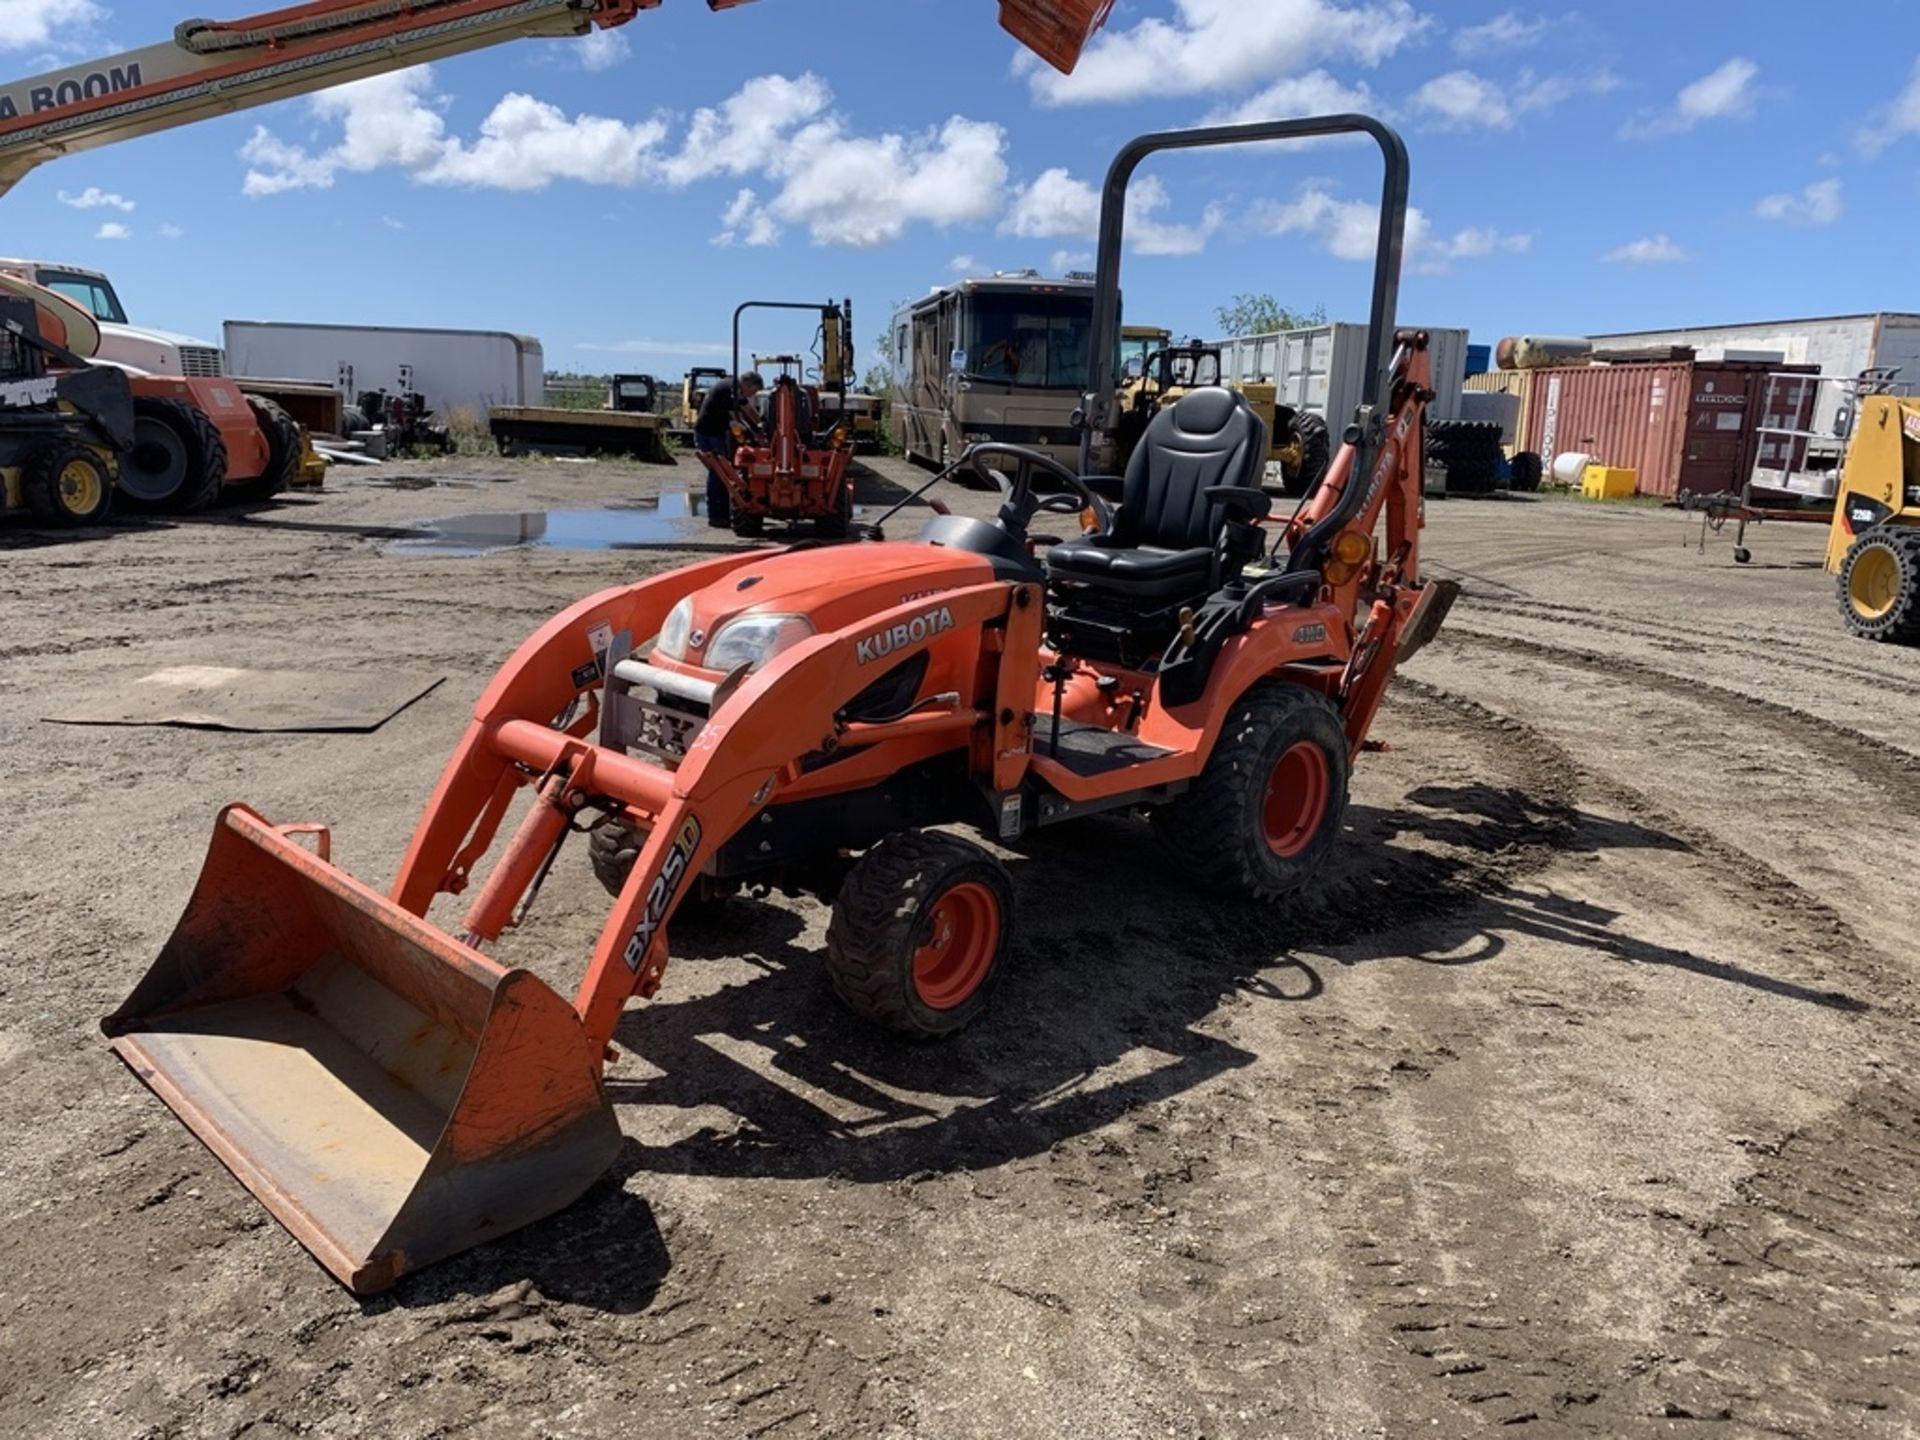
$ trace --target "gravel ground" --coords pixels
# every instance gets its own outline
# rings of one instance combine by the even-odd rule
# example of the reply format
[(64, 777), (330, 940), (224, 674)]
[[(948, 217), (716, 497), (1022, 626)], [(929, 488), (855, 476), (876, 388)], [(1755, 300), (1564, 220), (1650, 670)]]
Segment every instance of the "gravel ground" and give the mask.
[[(119, 526), (70, 540), (1, 527), (0, 910), (8, 943), (0, 975), (0, 1433), (33, 1437), (532, 1436), (1230, 1437), (1731, 1434), (1907, 1436), (1920, 1430), (1914, 855), (1920, 854), (1920, 656), (1843, 636), (1813, 529), (1765, 528), (1747, 569), (1670, 514), (1531, 500), (1434, 505), (1428, 554), (1466, 589), (1447, 631), (1398, 680), (1357, 775), (1349, 831), (1317, 892), (1282, 910), (1219, 904), (1177, 887), (1134, 822), (1103, 820), (1038, 838), (1010, 862), (1025, 921), (1014, 967), (983, 1022), (943, 1047), (896, 1046), (841, 1012), (818, 971), (827, 911), (809, 900), (737, 901), (674, 934), (680, 956), (658, 1001), (629, 1013), (610, 1084), (629, 1143), (610, 1177), (563, 1214), (359, 1303), (333, 1283), (107, 1050), (96, 1027), (153, 957), (190, 889), (217, 806), (242, 797), (274, 818), (330, 820), (339, 862), (382, 886), (485, 679), (539, 620), (589, 590), (732, 543), (728, 535), (634, 505), (689, 484), (693, 468), (463, 460), (336, 475), (326, 494), (236, 515)], [(446, 683), (373, 735), (310, 737), (54, 727), (39, 719), (109, 681), (178, 664), (415, 668)], [(607, 506), (629, 548), (446, 554), (395, 543), (424, 517)], [(562, 977), (583, 966), (606, 903), (575, 855), (502, 955)], [(913, 472), (877, 461), (861, 500), (882, 504)], [(572, 534), (565, 516), (507, 529)]]

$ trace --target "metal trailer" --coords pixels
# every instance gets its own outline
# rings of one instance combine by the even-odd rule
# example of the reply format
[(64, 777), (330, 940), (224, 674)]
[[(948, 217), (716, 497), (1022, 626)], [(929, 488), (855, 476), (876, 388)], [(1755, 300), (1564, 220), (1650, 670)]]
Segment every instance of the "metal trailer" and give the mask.
[(402, 367), (410, 367), (413, 387), (443, 416), (462, 407), (484, 413), (496, 406), (542, 406), (546, 399), (544, 351), (538, 339), (506, 332), (374, 326), (228, 321), (224, 326), (229, 367), (237, 374), (283, 377), (332, 385), (351, 403), (361, 392), (399, 389)]
[[(1692, 346), (1698, 360), (1746, 360), (1815, 367), (1826, 377), (1852, 377), (1874, 369), (1898, 369), (1903, 380), (1920, 379), (1920, 312), (1879, 312), (1867, 314), (1832, 316), (1591, 336), (1595, 349), (1630, 349), (1670, 345)], [(1830, 431), (1836, 421), (1842, 394), (1833, 387), (1825, 387), (1811, 428)]]
[[(1353, 414), (1365, 376), (1378, 360), (1368, 354), (1368, 326), (1354, 323), (1335, 323), (1312, 327), (1210, 341), (1221, 350), (1224, 377), (1232, 384), (1267, 381), (1276, 384), (1279, 404), (1322, 415), (1338, 434)], [(1468, 333), (1465, 329), (1429, 329), (1435, 399), (1426, 410), (1429, 420), (1448, 421), (1462, 419), (1461, 399), (1467, 363)]]

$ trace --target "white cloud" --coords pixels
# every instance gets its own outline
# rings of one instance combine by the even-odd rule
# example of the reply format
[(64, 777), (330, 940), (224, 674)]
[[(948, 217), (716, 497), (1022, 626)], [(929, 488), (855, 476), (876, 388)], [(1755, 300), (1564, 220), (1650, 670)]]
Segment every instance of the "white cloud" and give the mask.
[(101, 241), (123, 241), (133, 238), (133, 231), (124, 224), (117, 222), (106, 222), (100, 226), (94, 238)]
[(1327, 59), (1347, 59), (1369, 66), (1378, 64), (1430, 26), (1405, 0), (1175, 0), (1173, 18), (1148, 17), (1125, 29), (1111, 28), (1093, 40), (1072, 76), (1061, 75), (1026, 53), (1016, 60), (1016, 71), (1027, 75), (1035, 100), (1046, 105), (1104, 103), (1193, 94), (1218, 95), (1280, 78)]
[(418, 184), (535, 191), (561, 179), (596, 185), (681, 187), (717, 176), (758, 177), (763, 185), (742, 187), (726, 210), (716, 244), (760, 246), (778, 243), (785, 225), (805, 226), (815, 243), (861, 247), (891, 242), (913, 224), (950, 225), (988, 220), (999, 211), (1006, 177), (1004, 133), (999, 126), (956, 116), (926, 133), (859, 135), (829, 110), (833, 93), (818, 76), (763, 76), (750, 80), (720, 105), (696, 110), (677, 149), (667, 148), (670, 126), (663, 118), (629, 121), (569, 113), (527, 94), (508, 94), (495, 105), (472, 140), (449, 136), (430, 67), (329, 91), (312, 102), (314, 113), (341, 126), (340, 143), (315, 153), (259, 127), (242, 152), (249, 164), (244, 193), (260, 197), (300, 188), (329, 188), (340, 174), (391, 168), (407, 171)]
[(590, 72), (598, 72), (616, 67), (631, 56), (631, 45), (626, 35), (619, 30), (599, 28), (571, 43), (576, 47), (575, 53), (582, 68)]
[(1500, 84), (1467, 69), (1459, 69), (1428, 80), (1409, 98), (1412, 110), (1429, 118), (1433, 128), (1445, 130), (1510, 130), (1524, 115), (1549, 112), (1577, 95), (1610, 93), (1623, 83), (1611, 71), (1601, 70), (1579, 75), (1542, 75), (1524, 68), (1512, 82)]
[(1458, 30), (1453, 36), (1452, 47), (1457, 55), (1469, 57), (1493, 51), (1521, 49), (1537, 44), (1545, 35), (1551, 24), (1544, 15), (1524, 20), (1517, 11), (1507, 11), (1487, 22)]
[(1091, 271), (1096, 263), (1096, 256), (1091, 252), (1062, 249), (1054, 251), (1049, 261), (1051, 273), (1058, 276), (1078, 271)]
[(1607, 252), (1600, 257), (1603, 263), (1621, 264), (1633, 266), (1679, 263), (1690, 260), (1692, 255), (1663, 232), (1650, 237), (1637, 240)]
[(398, 232), (402, 232), (408, 229), (406, 222), (391, 215), (382, 215), (381, 222), (386, 229)]
[[(1301, 234), (1314, 238), (1336, 259), (1370, 263), (1376, 256), (1380, 212), (1376, 202), (1342, 199), (1331, 192), (1321, 180), (1305, 183), (1290, 202), (1262, 202), (1252, 210), (1255, 227), (1271, 235)], [(1490, 227), (1469, 227), (1446, 237), (1435, 235), (1429, 218), (1417, 207), (1409, 206), (1404, 235), (1404, 261), (1421, 274), (1446, 275), (1455, 261), (1526, 252), (1531, 248), (1532, 234), (1507, 234)]]
[(1859, 148), (1869, 156), (1877, 156), (1896, 141), (1910, 135), (1920, 134), (1920, 58), (1916, 58), (1909, 84), (1889, 104), (1873, 112), (1855, 137)]
[(159, 225), (157, 234), (163, 239), (171, 241), (183, 238), (186, 232), (178, 225), (170, 222)]
[(75, 195), (63, 190), (56, 193), (60, 203), (78, 209), (110, 208), (131, 214), (137, 207), (136, 203), (116, 193), (103, 191), (98, 186), (91, 186)]
[[(1099, 233), (1100, 195), (1093, 185), (1075, 178), (1063, 167), (1050, 168), (1018, 192), (1000, 227), (1002, 233), (1032, 239), (1095, 239)], [(1128, 194), (1126, 233), (1130, 249), (1140, 255), (1190, 255), (1202, 252), (1211, 236), (1223, 226), (1226, 212), (1218, 205), (1207, 206), (1198, 224), (1180, 224), (1161, 218), (1172, 202), (1163, 182), (1155, 175), (1133, 181)]]
[(672, 185), (683, 185), (720, 173), (738, 176), (763, 170), (790, 147), (795, 129), (820, 117), (832, 103), (832, 92), (824, 80), (808, 72), (794, 79), (777, 74), (752, 78), (717, 107), (703, 107), (695, 112), (679, 152), (661, 162), (661, 176)]
[(1823, 226), (1836, 223), (1843, 214), (1842, 181), (1836, 177), (1813, 182), (1797, 193), (1787, 192), (1768, 195), (1759, 202), (1755, 212), (1760, 218), (1793, 226)]
[(1349, 87), (1322, 68), (1301, 75), (1283, 78), (1242, 101), (1213, 110), (1202, 122), (1209, 125), (1229, 125), (1353, 112), (1382, 115), (1384, 108), (1364, 82)]
[(1013, 203), (1000, 227), (1001, 233), (1035, 239), (1060, 238), (1091, 239), (1097, 235), (1100, 197), (1093, 185), (1075, 178), (1062, 166), (1047, 169), (1016, 193)]
[(1681, 88), (1672, 107), (1656, 111), (1643, 111), (1620, 128), (1621, 139), (1648, 139), (1686, 132), (1706, 120), (1749, 118), (1757, 108), (1761, 93), (1754, 83), (1760, 73), (1757, 64), (1743, 57), (1734, 57), (1713, 71)]
[(1424, 83), (1412, 95), (1410, 103), (1416, 111), (1429, 117), (1438, 128), (1456, 130), (1479, 128), (1508, 129), (1514, 124), (1514, 116), (1502, 88), (1469, 70), (1460, 69), (1436, 77)]
[(948, 270), (958, 276), (969, 276), (979, 274), (981, 264), (973, 254), (969, 253), (955, 256), (949, 261)]
[(869, 137), (848, 134), (836, 118), (805, 126), (769, 170), (782, 187), (766, 206), (776, 221), (805, 225), (815, 243), (865, 248), (897, 240), (911, 223), (926, 223), (937, 227), (984, 222), (999, 212), (1007, 175), (1004, 131), (997, 125), (954, 116), (937, 129), (913, 137), (892, 133)]
[(107, 12), (94, 0), (0, 0), (0, 50), (26, 49), (66, 40), (62, 32), (97, 23), (105, 18)]
[(760, 206), (757, 191), (743, 186), (722, 216), (722, 231), (714, 237), (713, 243), (722, 247), (738, 245), (759, 248), (778, 244), (782, 230)]

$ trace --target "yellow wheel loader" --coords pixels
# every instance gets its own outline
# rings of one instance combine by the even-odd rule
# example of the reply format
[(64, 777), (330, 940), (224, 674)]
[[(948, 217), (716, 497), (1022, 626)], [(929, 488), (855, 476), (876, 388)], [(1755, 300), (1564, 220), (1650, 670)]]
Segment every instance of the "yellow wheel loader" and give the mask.
[(1920, 645), (1920, 397), (1883, 393), (1862, 395), (1840, 482), (1826, 556), (1826, 569), (1838, 577), (1838, 602), (1850, 632), (1867, 639)]

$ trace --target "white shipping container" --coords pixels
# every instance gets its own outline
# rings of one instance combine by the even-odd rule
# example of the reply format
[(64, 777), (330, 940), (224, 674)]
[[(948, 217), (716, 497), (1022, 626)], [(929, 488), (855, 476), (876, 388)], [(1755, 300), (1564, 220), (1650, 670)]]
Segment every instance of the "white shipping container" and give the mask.
[[(1276, 384), (1279, 404), (1315, 412), (1326, 418), (1337, 440), (1359, 403), (1366, 370), (1373, 360), (1368, 353), (1368, 326), (1355, 323), (1335, 324), (1219, 340), (1226, 377), (1233, 382), (1269, 381)], [(1429, 417), (1441, 420), (1460, 419), (1468, 337), (1466, 329), (1431, 329), (1429, 347), (1437, 399), (1428, 408)]]
[(361, 392), (380, 390), (398, 393), (402, 366), (411, 367), (414, 388), (441, 414), (462, 406), (482, 411), (494, 405), (539, 406), (545, 402), (545, 355), (538, 339), (504, 332), (236, 321), (224, 325), (229, 369), (234, 375), (311, 381), (339, 387), (350, 402)]

